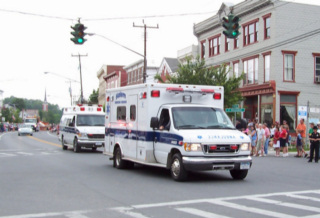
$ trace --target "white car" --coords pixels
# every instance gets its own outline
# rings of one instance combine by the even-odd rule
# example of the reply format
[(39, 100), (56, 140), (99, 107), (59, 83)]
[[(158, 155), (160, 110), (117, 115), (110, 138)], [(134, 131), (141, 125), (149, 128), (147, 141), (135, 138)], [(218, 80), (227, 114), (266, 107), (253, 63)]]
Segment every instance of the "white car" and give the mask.
[(18, 132), (18, 136), (23, 135), (31, 135), (32, 137), (33, 133), (33, 126), (30, 124), (21, 124), (20, 126), (19, 124)]

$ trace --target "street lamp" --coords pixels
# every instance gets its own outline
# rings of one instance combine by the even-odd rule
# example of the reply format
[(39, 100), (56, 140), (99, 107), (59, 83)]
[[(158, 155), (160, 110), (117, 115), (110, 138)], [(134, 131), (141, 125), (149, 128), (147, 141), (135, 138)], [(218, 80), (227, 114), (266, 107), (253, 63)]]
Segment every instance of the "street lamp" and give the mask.
[[(79, 81), (72, 79), (56, 73), (50, 72), (44, 72), (44, 74), (49, 74), (49, 73), (57, 76), (60, 77), (67, 79), (68, 81), (65, 82), (70, 82), (70, 86), (69, 90), (71, 101), (71, 106), (72, 104), (72, 97), (71, 86), (71, 82), (81, 83)], [(83, 99), (82, 92), (83, 94), (82, 89), (82, 85), (81, 88), (81, 99)]]

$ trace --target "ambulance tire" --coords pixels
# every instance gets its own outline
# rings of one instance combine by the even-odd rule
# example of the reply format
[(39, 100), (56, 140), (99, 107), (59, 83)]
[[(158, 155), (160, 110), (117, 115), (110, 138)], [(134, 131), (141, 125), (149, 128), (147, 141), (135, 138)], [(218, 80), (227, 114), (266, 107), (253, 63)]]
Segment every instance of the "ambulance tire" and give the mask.
[(61, 142), (62, 148), (63, 150), (67, 150), (68, 147), (65, 145), (63, 136), (62, 135)]
[(127, 164), (126, 161), (122, 160), (122, 155), (121, 150), (119, 146), (117, 146), (114, 153), (113, 163), (113, 167), (117, 168), (118, 169), (122, 169), (126, 168)]
[(79, 153), (81, 150), (81, 146), (79, 146), (78, 141), (75, 137), (73, 144), (73, 148), (74, 152)]
[(245, 179), (248, 173), (248, 170), (230, 170), (230, 173), (233, 179), (236, 180), (241, 180)]
[(173, 155), (171, 164), (170, 169), (171, 174), (172, 178), (176, 181), (182, 181), (186, 180), (188, 176), (188, 172), (185, 169), (183, 165), (182, 159), (180, 154), (178, 153), (177, 153)]

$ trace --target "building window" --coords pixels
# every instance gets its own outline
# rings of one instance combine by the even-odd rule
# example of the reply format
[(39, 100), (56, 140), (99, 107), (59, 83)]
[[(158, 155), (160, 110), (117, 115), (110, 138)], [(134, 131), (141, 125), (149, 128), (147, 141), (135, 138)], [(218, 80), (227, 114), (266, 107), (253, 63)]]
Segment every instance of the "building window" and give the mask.
[(213, 37), (209, 39), (209, 57), (220, 54), (220, 42), (221, 34), (218, 35)]
[(239, 77), (239, 61), (237, 61), (233, 63), (233, 69), (234, 77)]
[(205, 40), (200, 42), (201, 44), (201, 58), (204, 59), (205, 57), (205, 49), (206, 45), (205, 47), (206, 43), (205, 45), (206, 41)]
[(279, 90), (280, 96), (280, 123), (282, 124), (284, 119), (285, 121), (286, 119), (288, 126), (289, 124), (289, 129), (290, 131), (294, 131), (297, 124), (296, 123), (296, 118), (297, 112), (296, 114), (297, 108), (297, 95), (300, 93), (280, 92)]
[(244, 46), (252, 44), (257, 42), (258, 40), (258, 39), (259, 19), (257, 19), (255, 20), (245, 24), (243, 24), (243, 28), (244, 36), (243, 41)]
[(229, 51), (230, 49), (230, 39), (226, 37), (225, 38), (225, 52)]
[(270, 26), (271, 14), (266, 14), (268, 15), (263, 16), (264, 22), (264, 39), (266, 39), (270, 38)]
[(238, 36), (235, 40), (234, 38), (234, 49), (240, 48), (239, 47), (239, 38)]
[(295, 80), (295, 56), (297, 52), (295, 51), (282, 51), (283, 56), (284, 60), (283, 61), (284, 65), (283, 70), (284, 68), (284, 79), (282, 80), (289, 82), (294, 82)]
[(258, 83), (258, 55), (250, 58), (248, 58), (243, 60), (245, 77), (244, 80), (244, 85), (247, 85), (254, 84)]
[(314, 59), (314, 82), (316, 83), (320, 83), (320, 53), (313, 53)]
[(268, 82), (270, 79), (270, 66), (271, 52), (268, 52), (263, 54), (264, 60), (264, 82)]

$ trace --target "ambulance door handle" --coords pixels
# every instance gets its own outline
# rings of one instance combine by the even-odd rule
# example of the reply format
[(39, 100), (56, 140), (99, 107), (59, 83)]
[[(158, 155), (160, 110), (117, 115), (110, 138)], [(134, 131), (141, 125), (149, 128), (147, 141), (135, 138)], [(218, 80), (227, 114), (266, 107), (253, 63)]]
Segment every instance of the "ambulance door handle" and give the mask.
[(155, 143), (157, 143), (157, 137), (155, 137), (154, 140)]
[(115, 134), (113, 133), (108, 134), (111, 136), (115, 136)]

